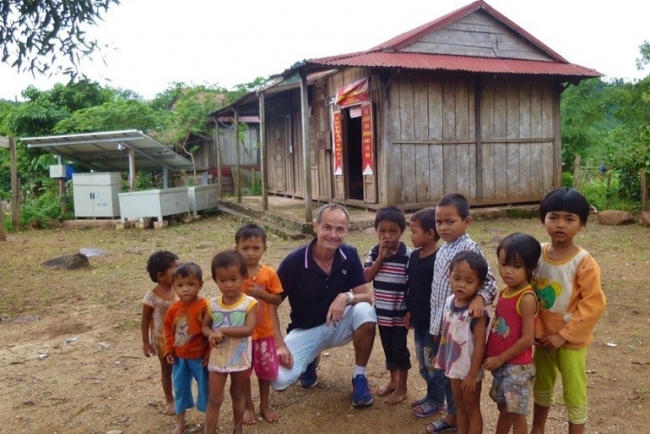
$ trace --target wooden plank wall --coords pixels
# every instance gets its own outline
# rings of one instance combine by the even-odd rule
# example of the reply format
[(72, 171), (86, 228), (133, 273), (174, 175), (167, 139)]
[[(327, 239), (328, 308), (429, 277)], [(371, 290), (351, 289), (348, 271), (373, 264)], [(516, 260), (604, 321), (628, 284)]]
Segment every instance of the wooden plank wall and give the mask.
[[(259, 136), (259, 124), (248, 124), (248, 128), (243, 134), (243, 140), (239, 141), (240, 153), (240, 165), (259, 165), (259, 147), (260, 143)], [(221, 165), (235, 165), (237, 160), (236, 153), (236, 141), (234, 135), (234, 128), (227, 130), (222, 126), (219, 131), (224, 133), (220, 136), (221, 158)]]
[(392, 175), (386, 179), (394, 196), (386, 198), (392, 203), (401, 204), (433, 203), (448, 192), (459, 192), (472, 199), (476, 193), (475, 172), (476, 159), (474, 142), (475, 132), (474, 125), (475, 111), (473, 81), (469, 78), (437, 78), (413, 77), (394, 81), (390, 89), (393, 146), (398, 146), (398, 152), (387, 152), (392, 161), (386, 161), (386, 166)]
[(465, 16), (437, 31), (426, 35), (401, 51), (424, 53), (487, 57), (494, 58), (508, 58), (534, 60), (552, 60), (549, 56), (503, 24), (484, 11), (478, 10)]
[[(416, 204), (425, 205), (435, 203), (445, 194), (459, 192), (467, 197), (475, 204), (501, 204), (539, 200), (553, 185), (554, 106), (558, 103), (551, 83), (510, 80), (490, 81), (482, 85), (481, 102), (481, 124), (482, 178), (477, 180), (476, 120), (475, 82), (473, 78), (412, 76), (395, 80), (389, 89), (390, 107), (387, 113), (391, 122), (391, 144), (387, 142), (385, 152), (386, 166), (391, 176), (386, 177), (387, 189), (387, 203), (409, 206)], [(476, 189), (479, 181), (483, 189)]]
[(526, 81), (495, 81), (486, 84), (482, 94), (481, 106), (483, 165), (483, 200), (505, 203), (512, 201), (537, 201), (553, 186), (553, 176), (554, 106), (556, 102), (553, 92), (553, 87), (550, 83)]

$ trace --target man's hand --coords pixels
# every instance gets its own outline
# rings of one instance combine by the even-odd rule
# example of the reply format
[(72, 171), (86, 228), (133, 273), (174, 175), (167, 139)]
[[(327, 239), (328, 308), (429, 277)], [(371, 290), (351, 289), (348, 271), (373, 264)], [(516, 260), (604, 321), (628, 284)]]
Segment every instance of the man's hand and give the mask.
[(331, 325), (336, 326), (340, 322), (343, 317), (346, 305), (347, 299), (346, 293), (342, 293), (337, 295), (333, 302), (331, 304), (327, 313), (326, 320), (326, 325)]
[(165, 360), (166, 360), (169, 365), (170, 363), (170, 365), (175, 363), (175, 359), (173, 354), (171, 353), (165, 355)]
[(280, 365), (288, 369), (293, 369), (293, 357), (291, 353), (285, 345), (276, 347), (276, 352), (278, 359)]

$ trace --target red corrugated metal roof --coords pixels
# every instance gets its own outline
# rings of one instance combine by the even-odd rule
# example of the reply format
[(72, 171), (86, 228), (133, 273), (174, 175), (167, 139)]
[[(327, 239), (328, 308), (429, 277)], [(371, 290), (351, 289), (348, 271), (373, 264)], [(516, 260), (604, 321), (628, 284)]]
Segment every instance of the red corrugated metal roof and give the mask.
[(545, 61), (540, 61), (494, 58), (487, 58), (463, 56), (414, 53), (377, 52), (367, 52), (350, 55), (311, 60), (308, 62), (331, 66), (368, 67), (378, 67), (435, 70), (458, 71), (481, 73), (539, 74), (548, 75), (595, 77), (602, 75), (595, 70), (573, 64)]
[[(307, 63), (339, 67), (343, 66), (356, 67), (383, 67), (430, 70), (465, 71), (469, 72), (554, 75), (584, 77), (597, 77), (603, 75), (592, 69), (569, 63), (568, 61), (482, 0), (479, 0), (437, 19), (395, 37), (369, 50), (359, 52), (308, 60)], [(501, 22), (555, 61), (539, 61), (501, 58), (490, 58), (410, 52), (400, 52), (403, 48), (407, 47), (429, 33), (434, 32), (479, 9), (481, 9)]]

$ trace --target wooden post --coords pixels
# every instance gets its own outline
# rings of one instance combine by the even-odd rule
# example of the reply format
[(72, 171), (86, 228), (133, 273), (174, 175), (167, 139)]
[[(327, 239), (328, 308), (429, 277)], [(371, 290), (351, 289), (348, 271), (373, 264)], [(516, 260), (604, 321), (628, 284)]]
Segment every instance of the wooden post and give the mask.
[(263, 210), (268, 212), (268, 195), (266, 183), (267, 173), (267, 168), (265, 144), (266, 144), (265, 135), (265, 96), (264, 91), (259, 91), (259, 125), (260, 159), (261, 180), (262, 202)]
[(241, 181), (240, 170), (240, 157), (239, 134), (239, 113), (237, 109), (234, 110), (234, 115), (235, 133), (234, 140), (236, 151), (236, 178), (237, 198), (237, 202), (242, 203)]
[(60, 207), (61, 214), (63, 215), (65, 214), (67, 210), (66, 205), (65, 186), (66, 178), (60, 178), (58, 179), (59, 183)]
[(309, 117), (308, 94), (308, 88), (306, 72), (300, 72), (301, 84), (300, 90), (301, 98), (301, 110), (302, 130), (303, 164), (305, 180), (305, 190), (304, 194), (305, 208), (305, 222), (309, 224), (313, 223), (312, 210), (312, 191), (311, 168), (311, 149), (309, 141)]
[(218, 186), (217, 190), (218, 194), (218, 198), (222, 198), (222, 181), (220, 153), (219, 142), (219, 120), (215, 117), (213, 120), (215, 124), (215, 134), (214, 139), (216, 156), (217, 174), (217, 180)]
[(0, 241), (6, 241), (6, 237), (5, 222), (4, 209), (3, 211), (2, 206), (0, 203)]
[(640, 175), (641, 197), (641, 210), (643, 211), (647, 211), (648, 189), (646, 171), (645, 167), (644, 169), (641, 169)]
[(17, 230), (20, 226), (20, 184), (17, 173), (16, 147), (14, 138), (9, 137), (9, 145), (11, 165), (11, 177), (12, 199), (12, 227)]
[(580, 175), (580, 167), (581, 155), (577, 154), (574, 161), (573, 180), (573, 188), (577, 188), (579, 187)]

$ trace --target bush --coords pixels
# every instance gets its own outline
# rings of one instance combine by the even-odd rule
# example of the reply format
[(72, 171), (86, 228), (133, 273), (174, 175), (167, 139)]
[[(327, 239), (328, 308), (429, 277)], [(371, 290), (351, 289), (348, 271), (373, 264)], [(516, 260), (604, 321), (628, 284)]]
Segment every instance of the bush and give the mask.
[(66, 209), (68, 210), (65, 214), (61, 213), (60, 204), (60, 198), (58, 193), (48, 191), (40, 196), (26, 202), (21, 208), (20, 223), (21, 227), (46, 228), (49, 222), (53, 220), (60, 220), (72, 218), (73, 201), (71, 197), (66, 197)]
[(613, 172), (609, 188), (605, 177), (597, 177), (580, 184), (580, 190), (585, 196), (591, 205), (599, 210), (612, 209), (628, 211), (637, 211), (639, 207), (638, 203), (620, 195), (621, 182), (617, 174)]

